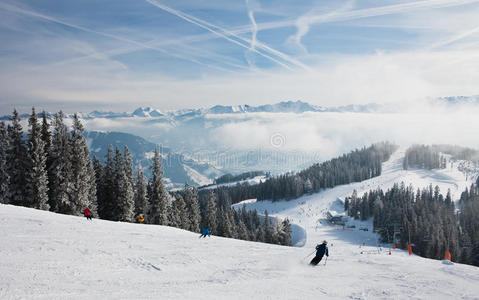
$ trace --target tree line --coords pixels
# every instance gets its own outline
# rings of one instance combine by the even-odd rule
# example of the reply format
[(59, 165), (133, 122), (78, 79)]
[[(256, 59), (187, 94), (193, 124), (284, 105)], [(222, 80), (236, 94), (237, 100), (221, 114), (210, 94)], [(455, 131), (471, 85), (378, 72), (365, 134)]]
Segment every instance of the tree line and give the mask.
[(381, 189), (372, 190), (358, 198), (356, 191), (345, 203), (345, 208), (350, 216), (356, 219), (366, 220), (374, 216), (374, 230), (380, 234), (383, 242), (395, 243), (399, 248), (406, 249), (409, 241), (413, 244), (413, 252), (424, 257), (436, 259), (443, 259), (446, 250), (450, 251), (453, 261), (479, 266), (479, 219), (477, 215), (479, 211), (479, 190), (477, 184), (462, 193), (457, 211), (449, 190), (446, 195), (441, 194), (438, 185), (434, 189), (431, 185), (415, 192), (412, 186), (407, 187), (403, 183), (396, 184), (385, 192)]
[(272, 221), (267, 217), (262, 220), (256, 211), (237, 211), (231, 208), (231, 202), (216, 196), (214, 192), (200, 199), (196, 189), (187, 185), (183, 191), (171, 194), (166, 189), (163, 183), (163, 173), (158, 150), (156, 148), (151, 167), (152, 174), (149, 180), (145, 177), (141, 166), (134, 168), (132, 158), (127, 146), (123, 150), (109, 146), (104, 165), (96, 156), (91, 160), (87, 143), (83, 135), (84, 129), (77, 115), (73, 115), (73, 123), (70, 131), (64, 120), (64, 115), (61, 111), (55, 114), (51, 125), (48, 120), (46, 113), (42, 112), (40, 122), (34, 108), (28, 122), (28, 133), (25, 137), (18, 112), (14, 110), (9, 126), (0, 121), (0, 203), (18, 205), (72, 215), (81, 215), (85, 208), (89, 208), (95, 216), (105, 220), (134, 222), (139, 214), (143, 215), (146, 223), (172, 226), (199, 233), (201, 227), (208, 226), (215, 235), (248, 240), (287, 245), (291, 245), (291, 228), (288, 220)]
[(397, 146), (387, 142), (382, 142), (370, 146), (355, 150), (349, 153), (322, 163), (318, 163), (306, 169), (296, 173), (288, 173), (269, 178), (256, 185), (250, 185), (247, 183), (239, 184), (229, 187), (222, 186), (215, 189), (222, 194), (229, 194), (232, 203), (237, 203), (246, 199), (269, 200), (275, 201), (295, 199), (305, 194), (316, 193), (326, 188), (331, 188), (339, 185), (362, 181), (374, 177), (381, 175), (382, 169), (382, 162), (388, 160), (393, 152), (397, 149)]
[(403, 169), (406, 170), (410, 167), (413, 167), (425, 169), (442, 169), (446, 168), (447, 162), (446, 158), (440, 154), (438, 147), (431, 146), (425, 145), (413, 145), (406, 150), (405, 157), (403, 161)]
[(221, 184), (234, 182), (248, 179), (253, 178), (257, 176), (264, 176), (267, 174), (263, 171), (249, 171), (251, 172), (246, 172), (236, 175), (231, 174), (229, 173), (221, 176), (215, 179), (214, 182), (216, 184)]

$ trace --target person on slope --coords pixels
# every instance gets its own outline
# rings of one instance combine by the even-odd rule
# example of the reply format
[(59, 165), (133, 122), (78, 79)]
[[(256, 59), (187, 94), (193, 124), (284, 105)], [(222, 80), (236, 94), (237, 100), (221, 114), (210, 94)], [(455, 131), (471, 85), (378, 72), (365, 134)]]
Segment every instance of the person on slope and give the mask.
[(92, 214), (89, 208), (85, 208), (84, 212), (83, 210), (84, 215), (87, 219), (88, 220), (92, 220)]
[(313, 265), (317, 265), (322, 259), (325, 253), (327, 257), (329, 256), (327, 244), (327, 241), (323, 241), (322, 244), (318, 244), (316, 247), (316, 256), (311, 260), (310, 264)]
[(205, 228), (202, 228), (200, 237), (199, 238), (203, 237), (204, 238), (208, 235), (210, 238), (210, 231), (208, 227), (203, 227)]

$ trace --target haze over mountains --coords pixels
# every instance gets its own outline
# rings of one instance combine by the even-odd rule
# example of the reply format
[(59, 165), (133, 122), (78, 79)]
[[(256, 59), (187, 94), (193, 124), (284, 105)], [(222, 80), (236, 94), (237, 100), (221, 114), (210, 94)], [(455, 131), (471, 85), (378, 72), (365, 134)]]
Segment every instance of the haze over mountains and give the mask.
[[(248, 105), (225, 106), (219, 105), (208, 108), (186, 109), (166, 112), (150, 107), (138, 108), (131, 112), (109, 112), (95, 111), (79, 114), (86, 128), (92, 154), (103, 160), (109, 144), (120, 147), (127, 144), (132, 152), (135, 163), (147, 167), (152, 153), (157, 145), (163, 150), (162, 156), (166, 176), (171, 180), (170, 187), (177, 187), (187, 182), (194, 185), (204, 185), (223, 174), (259, 170), (268, 171), (275, 174), (298, 170), (368, 144), (388, 140), (404, 145), (416, 143), (450, 143), (479, 148), (479, 142), (469, 137), (474, 136), (477, 120), (463, 114), (478, 108), (479, 96), (461, 97), (430, 99), (427, 106), (406, 104), (400, 105), (371, 104), (334, 107), (321, 107), (301, 101), (290, 101), (258, 106)], [(27, 113), (22, 118), (26, 127)], [(67, 114), (66, 123), (73, 115)], [(2, 120), (8, 120), (8, 116), (3, 116)], [(49, 117), (53, 117), (53, 112), (49, 112)]]

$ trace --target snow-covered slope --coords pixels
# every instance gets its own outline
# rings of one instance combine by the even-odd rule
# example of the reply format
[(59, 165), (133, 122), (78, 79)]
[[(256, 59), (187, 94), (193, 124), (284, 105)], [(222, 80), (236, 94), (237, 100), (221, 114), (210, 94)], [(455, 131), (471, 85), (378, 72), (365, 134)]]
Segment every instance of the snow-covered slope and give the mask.
[[(283, 218), (287, 217), (293, 222), (305, 227), (308, 234), (308, 241), (311, 246), (319, 240), (324, 233), (320, 231), (316, 234), (321, 227), (320, 219), (324, 219), (327, 211), (331, 210), (339, 213), (345, 210), (338, 199), (342, 200), (346, 197), (351, 196), (355, 189), (359, 197), (368, 191), (379, 187), (384, 190), (391, 188), (394, 184), (403, 182), (407, 186), (412, 185), (415, 189), (428, 187), (431, 183), (434, 186), (438, 185), (442, 193), (446, 193), (450, 188), (453, 201), (458, 200), (462, 192), (474, 182), (479, 174), (479, 170), (467, 161), (448, 161), (446, 169), (427, 170), (423, 169), (415, 169), (403, 170), (402, 165), (406, 149), (400, 149), (394, 153), (389, 160), (384, 163), (381, 176), (360, 182), (346, 185), (342, 185), (314, 194), (301, 197), (291, 201), (281, 201), (277, 202), (248, 200), (234, 206), (240, 207), (244, 204), (249, 209), (255, 209), (260, 212), (267, 210), (270, 215)], [(371, 241), (370, 245), (376, 245), (376, 237), (368, 237)]]
[[(355, 189), (359, 192), (380, 186), (386, 188), (395, 182), (404, 181), (421, 187), (431, 183), (440, 185), (443, 191), (450, 187), (456, 200), (461, 189), (469, 184), (472, 176), (466, 177), (455, 167), (437, 171), (401, 170), (402, 151), (398, 151), (384, 165), (383, 175), (365, 182), (341, 186), (288, 202), (247, 202), (248, 208), (267, 209), (273, 215), (286, 216), (306, 230), (307, 240), (304, 247), (287, 247), (215, 237), (199, 239), (197, 234), (169, 227), (93, 220), (0, 204), (0, 299), (78, 299), (87, 297), (101, 299), (337, 299), (479, 299), (479, 268), (471, 266), (445, 263), (410, 255), (401, 250), (391, 250), (377, 247), (377, 237), (371, 230), (371, 222), (363, 222), (357, 225), (370, 228), (369, 232), (341, 230), (324, 222), (324, 213), (328, 210), (342, 211), (342, 205), (336, 198), (348, 195)], [(330, 257), (316, 268), (307, 265), (316, 243), (325, 239), (329, 241)]]

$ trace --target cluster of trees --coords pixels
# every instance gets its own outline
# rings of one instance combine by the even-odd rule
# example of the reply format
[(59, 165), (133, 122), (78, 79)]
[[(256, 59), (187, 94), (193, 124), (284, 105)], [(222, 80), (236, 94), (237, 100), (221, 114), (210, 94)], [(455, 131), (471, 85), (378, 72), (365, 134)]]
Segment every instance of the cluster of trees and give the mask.
[(463, 147), (455, 145), (452, 145), (443, 144), (439, 145), (432, 145), (432, 149), (437, 152), (439, 152), (451, 155), (451, 158), (455, 160), (466, 160), (475, 162), (479, 162), (479, 151), (471, 148)]
[(42, 122), (40, 123), (34, 108), (32, 108), (32, 113), (28, 121), (28, 133), (26, 139), (20, 121), (20, 117), (15, 109), (11, 118), (11, 123), (7, 127), (4, 122), (0, 122), (0, 203), (7, 203), (68, 214), (79, 215), (85, 207), (91, 207), (94, 211), (96, 207), (96, 188), (94, 171), (89, 156), (89, 151), (83, 135), (83, 127), (76, 114), (70, 131), (63, 121), (63, 112), (55, 113), (52, 131), (45, 112), (42, 113)]
[(73, 124), (70, 131), (64, 122), (64, 113), (55, 113), (52, 131), (46, 113), (42, 112), (42, 123), (38, 121), (34, 107), (29, 120), (29, 131), (25, 140), (18, 113), (14, 110), (10, 126), (0, 121), (0, 203), (4, 203), (29, 207), (73, 215), (81, 215), (85, 208), (89, 208), (94, 215), (106, 220), (134, 222), (139, 215), (143, 215), (146, 223), (172, 226), (199, 233), (201, 227), (209, 227), (214, 234), (227, 237), (285, 245), (291, 245), (291, 228), (288, 220), (272, 222), (267, 215), (262, 221), (256, 211), (234, 211), (229, 198), (219, 197), (212, 191), (200, 200), (197, 190), (186, 185), (183, 191), (171, 195), (166, 189), (163, 183), (163, 173), (159, 153), (157, 148), (152, 161), (152, 176), (148, 181), (145, 177), (141, 166), (134, 168), (131, 154), (127, 146), (123, 151), (109, 147), (104, 165), (96, 156), (90, 161), (88, 146), (83, 135), (84, 129), (77, 115), (73, 115)]
[(446, 158), (441, 155), (437, 147), (430, 146), (426, 145), (413, 145), (406, 150), (405, 157), (403, 161), (403, 169), (406, 170), (410, 167), (413, 167), (425, 169), (441, 169), (446, 168), (447, 164)]
[(263, 171), (249, 171), (251, 172), (246, 172), (236, 175), (228, 174), (230, 173), (221, 176), (216, 179), (215, 180), (215, 184), (221, 184), (234, 182), (248, 179), (253, 178), (257, 176), (263, 176), (267, 174)]
[(374, 217), (374, 230), (380, 233), (383, 242), (395, 243), (399, 248), (406, 249), (409, 241), (413, 244), (413, 252), (426, 258), (443, 259), (446, 250), (450, 251), (453, 261), (479, 266), (479, 223), (476, 218), (479, 206), (479, 191), (476, 185), (463, 193), (460, 201), (461, 211), (457, 212), (449, 190), (445, 196), (441, 194), (438, 185), (434, 188), (431, 186), (415, 192), (412, 186), (407, 187), (402, 183), (396, 184), (385, 192), (381, 189), (373, 190), (360, 197), (355, 193), (344, 203), (349, 216), (363, 220)]
[(288, 173), (278, 176), (269, 178), (257, 185), (241, 184), (231, 187), (218, 187), (224, 193), (229, 193), (233, 203), (237, 203), (243, 200), (248, 199), (255, 198), (259, 200), (269, 200), (276, 201), (284, 199), (288, 200), (297, 198), (305, 194), (315, 193), (325, 188), (331, 188), (339, 185), (362, 181), (380, 175), (382, 170), (382, 162), (386, 161), (397, 148), (397, 146), (387, 142), (383, 142), (359, 149), (357, 149), (349, 153), (325, 162), (316, 164), (304, 170), (297, 173)]

